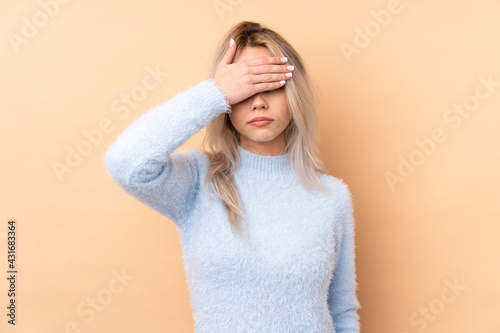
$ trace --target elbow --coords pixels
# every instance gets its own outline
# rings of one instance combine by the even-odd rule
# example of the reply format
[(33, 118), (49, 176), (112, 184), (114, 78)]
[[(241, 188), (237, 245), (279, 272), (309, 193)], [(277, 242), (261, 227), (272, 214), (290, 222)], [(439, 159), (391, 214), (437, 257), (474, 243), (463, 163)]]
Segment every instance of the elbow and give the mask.
[(360, 332), (360, 324), (359, 315), (357, 311), (360, 307), (360, 303), (356, 302), (344, 308), (342, 312), (337, 312), (332, 318), (337, 332), (350, 332), (348, 333)]
[(126, 175), (126, 171), (124, 168), (125, 163), (124, 162), (117, 151), (112, 144), (107, 150), (104, 155), (103, 162), (104, 162), (104, 166), (109, 176), (116, 182), (124, 185), (127, 183), (125, 175)]
[(111, 146), (106, 153), (104, 157), (104, 164), (107, 171), (111, 178), (123, 187), (127, 187), (130, 188), (143, 186), (157, 181), (168, 172), (165, 170), (172, 166), (170, 160), (166, 163), (160, 159), (151, 157), (147, 159), (132, 155), (119, 152)]

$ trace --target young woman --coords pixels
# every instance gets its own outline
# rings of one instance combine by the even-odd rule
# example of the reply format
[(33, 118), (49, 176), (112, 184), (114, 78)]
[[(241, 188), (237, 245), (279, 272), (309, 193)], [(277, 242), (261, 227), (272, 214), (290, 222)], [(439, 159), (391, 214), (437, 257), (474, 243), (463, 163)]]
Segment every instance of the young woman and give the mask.
[[(316, 149), (316, 117), (311, 82), (301, 58), (292, 46), (279, 34), (257, 23), (245, 21), (234, 26), (221, 41), (208, 78), (143, 114), (122, 133), (106, 152), (105, 164), (112, 178), (127, 192), (167, 217), (175, 224), (180, 235), (196, 333), (221, 332), (278, 332), (352, 333), (360, 331), (355, 264), (354, 224), (351, 193), (344, 181), (326, 173)], [(174, 151), (207, 125), (203, 145), (209, 148)]]

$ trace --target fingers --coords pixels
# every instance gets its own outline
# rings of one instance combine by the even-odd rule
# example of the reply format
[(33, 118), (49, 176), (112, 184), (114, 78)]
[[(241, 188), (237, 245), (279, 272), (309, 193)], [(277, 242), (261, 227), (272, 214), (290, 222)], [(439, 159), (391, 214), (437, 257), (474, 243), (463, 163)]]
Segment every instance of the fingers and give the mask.
[(280, 80), (282, 81), (277, 82), (259, 83), (254, 85), (254, 94), (259, 93), (264, 91), (268, 91), (277, 89), (283, 86), (286, 82), (285, 80)]
[(250, 72), (253, 74), (274, 73), (285, 73), (290, 72), (294, 70), (294, 66), (286, 65), (258, 65), (260, 66), (255, 66), (249, 67)]
[(248, 65), (253, 66), (263, 65), (272, 64), (283, 64), (287, 62), (287, 57), (282, 57), (275, 56), (271, 57), (258, 57), (245, 60), (246, 61)]
[[(245, 60), (248, 66), (250, 73), (254, 74), (275, 73), (286, 73), (290, 72), (294, 70), (294, 66), (292, 65), (282, 64), (288, 60), (284, 57), (256, 57), (258, 58), (253, 58)], [(287, 79), (284, 76), (283, 79)]]
[(221, 63), (224, 64), (231, 64), (232, 61), (236, 50), (236, 44), (232, 38), (230, 44), (230, 45), (226, 52), (221, 60)]
[(259, 92), (277, 89), (284, 85), (286, 81), (293, 76), (292, 72), (295, 67), (291, 65), (281, 64), (287, 61), (287, 59), (282, 57), (259, 57), (245, 60), (250, 73), (250, 81), (254, 87), (254, 91)]
[(293, 76), (291, 72), (287, 73), (285, 73), (273, 74), (267, 73), (269, 74), (254, 75), (251, 77), (251, 81), (253, 84), (262, 83), (269, 83), (276, 82), (289, 79)]

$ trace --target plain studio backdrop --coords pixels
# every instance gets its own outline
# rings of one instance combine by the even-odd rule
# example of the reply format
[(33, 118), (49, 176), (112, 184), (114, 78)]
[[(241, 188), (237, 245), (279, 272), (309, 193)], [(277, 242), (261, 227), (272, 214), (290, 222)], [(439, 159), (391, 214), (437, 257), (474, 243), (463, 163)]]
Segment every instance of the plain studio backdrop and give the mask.
[[(0, 5), (0, 99), (1, 103), (0, 242), (2, 275), (7, 275), (8, 220), (16, 222), (16, 298), (8, 297), (9, 280), (1, 278), (2, 332), (193, 332), (193, 322), (179, 238), (173, 223), (123, 192), (107, 175), (102, 157), (109, 144), (141, 114), (206, 78), (216, 43), (229, 28), (243, 19), (261, 22), (283, 35), (301, 54), (321, 92), (319, 107), (319, 148), (330, 174), (343, 179), (352, 190), (356, 223), (356, 255), (362, 332), (369, 333), (496, 333), (500, 332), (499, 195), (500, 55), (500, 3), (496, 1), (407, 1), (247, 1), (242, 0), (172, 1), (119, 1), (5, 0)], [(178, 149), (200, 147), (204, 133), (203, 129)], [(16, 326), (7, 324), (10, 300), (15, 299)]]

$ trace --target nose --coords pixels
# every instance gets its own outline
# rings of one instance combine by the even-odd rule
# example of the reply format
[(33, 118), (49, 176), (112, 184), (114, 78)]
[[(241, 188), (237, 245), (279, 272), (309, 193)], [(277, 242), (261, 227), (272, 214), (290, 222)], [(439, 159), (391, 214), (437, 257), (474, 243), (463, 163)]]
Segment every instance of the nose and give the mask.
[(252, 98), (251, 109), (252, 111), (259, 110), (266, 110), (268, 107), (268, 105), (262, 93), (258, 93)]

